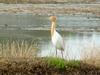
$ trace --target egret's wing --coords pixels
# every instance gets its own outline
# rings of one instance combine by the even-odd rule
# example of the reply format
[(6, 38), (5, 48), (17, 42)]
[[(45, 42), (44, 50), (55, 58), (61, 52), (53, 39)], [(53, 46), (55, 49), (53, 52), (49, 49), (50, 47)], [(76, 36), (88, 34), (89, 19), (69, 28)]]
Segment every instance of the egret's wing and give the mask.
[(56, 31), (59, 35), (60, 31), (58, 28)]
[(55, 31), (53, 36), (52, 41), (56, 47), (57, 48), (61, 50), (64, 50), (64, 43), (63, 39), (59, 33)]

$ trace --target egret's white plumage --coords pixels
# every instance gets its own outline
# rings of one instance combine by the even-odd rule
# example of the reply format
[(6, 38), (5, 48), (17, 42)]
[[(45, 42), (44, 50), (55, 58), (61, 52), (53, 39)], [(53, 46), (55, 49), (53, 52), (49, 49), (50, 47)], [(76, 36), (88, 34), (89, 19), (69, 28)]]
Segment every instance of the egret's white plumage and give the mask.
[(57, 54), (57, 50), (61, 50), (62, 56), (63, 58), (63, 52), (62, 52), (64, 49), (64, 43), (63, 39), (60, 34), (56, 31), (56, 17), (55, 16), (51, 16), (50, 19), (52, 23), (51, 28), (51, 36), (52, 42), (54, 46), (56, 49), (56, 56)]
[(56, 49), (60, 50), (64, 50), (64, 44), (63, 39), (59, 33), (55, 30), (54, 29), (54, 33), (52, 37), (52, 41), (53, 45), (57, 48)]

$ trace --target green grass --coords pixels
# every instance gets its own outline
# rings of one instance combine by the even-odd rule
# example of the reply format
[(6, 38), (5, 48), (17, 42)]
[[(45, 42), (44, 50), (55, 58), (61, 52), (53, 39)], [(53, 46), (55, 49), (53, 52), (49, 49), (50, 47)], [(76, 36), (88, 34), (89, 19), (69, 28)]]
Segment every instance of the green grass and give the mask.
[(70, 61), (66, 61), (66, 68), (75, 68), (80, 66), (81, 62), (82, 61), (76, 60), (68, 60)]
[(62, 69), (66, 69), (78, 67), (80, 66), (81, 62), (77, 60), (71, 60), (67, 61), (61, 58), (56, 57), (58, 58), (52, 57), (47, 57), (46, 60), (47, 58), (47, 62), (49, 66), (54, 66), (56, 68)]
[(64, 59), (51, 57), (47, 57), (47, 61), (49, 66), (54, 66), (55, 68), (64, 69), (65, 67), (65, 63)]

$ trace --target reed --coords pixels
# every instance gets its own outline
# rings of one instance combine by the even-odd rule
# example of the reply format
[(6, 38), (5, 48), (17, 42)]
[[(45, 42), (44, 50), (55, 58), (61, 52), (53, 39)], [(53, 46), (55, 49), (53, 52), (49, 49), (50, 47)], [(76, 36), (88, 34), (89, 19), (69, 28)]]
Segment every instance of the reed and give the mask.
[(89, 44), (88, 47), (85, 47), (82, 54), (82, 60), (86, 63), (91, 64), (96, 66), (100, 66), (100, 47), (98, 45), (97, 47), (95, 43), (92, 44)]
[(29, 43), (29, 42), (25, 40), (20, 40), (22, 41), (17, 40), (9, 41), (11, 40), (7, 40), (5, 41), (1, 41), (0, 44), (0, 57), (13, 58), (30, 58), (35, 56), (35, 52), (37, 51), (37, 43), (33, 43), (36, 42), (34, 40)]

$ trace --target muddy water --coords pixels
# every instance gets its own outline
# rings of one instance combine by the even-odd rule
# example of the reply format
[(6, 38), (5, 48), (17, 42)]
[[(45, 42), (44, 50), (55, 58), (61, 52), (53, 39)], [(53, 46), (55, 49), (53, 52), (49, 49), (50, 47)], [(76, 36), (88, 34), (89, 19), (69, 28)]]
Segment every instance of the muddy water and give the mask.
[[(41, 29), (46, 30), (48, 29), (49, 31), (50, 27), (50, 23), (48, 17), (50, 16), (44, 16), (44, 15), (42, 16), (30, 14), (22, 13), (24, 14), (20, 13), (14, 14), (5, 13), (1, 13), (0, 16), (0, 29), (13, 30), (20, 30), (18, 29), (23, 30), (39, 30)], [(99, 27), (100, 21), (100, 17), (94, 16), (96, 15), (88, 14), (87, 15), (85, 14), (81, 15), (60, 15), (56, 17), (58, 17), (57, 26), (58, 29), (65, 29), (69, 27), (77, 27), (75, 28), (80, 27), (87, 27), (85, 28), (89, 27), (91, 28), (94, 27)]]
[[(20, 14), (22, 13), (17, 14), (13, 14), (1, 13), (0, 16), (0, 38), (1, 40), (10, 39), (23, 39), (21, 40), (33, 39), (38, 40), (38, 47), (39, 51), (37, 51), (37, 56), (55, 56), (55, 49), (52, 44), (51, 42), (50, 33), (50, 23), (48, 17), (50, 16), (43, 16), (28, 14)], [(64, 57), (67, 59), (81, 59), (82, 54), (85, 48), (92, 47), (96, 46), (94, 47), (100, 48), (100, 32), (93, 31), (91, 32), (86, 32), (85, 30), (82, 32), (76, 31), (78, 32), (68, 31), (60, 31), (63, 29), (74, 28), (80, 27), (80, 28), (84, 27), (86, 28), (90, 28), (95, 29), (93, 28), (99, 27), (100, 23), (100, 18), (94, 15), (89, 14), (88, 16), (84, 14), (82, 15), (60, 15), (56, 17), (58, 17), (57, 24), (57, 28), (58, 32), (62, 35), (64, 39), (65, 45)], [(58, 51), (58, 56), (61, 57), (61, 54), (59, 50)]]

